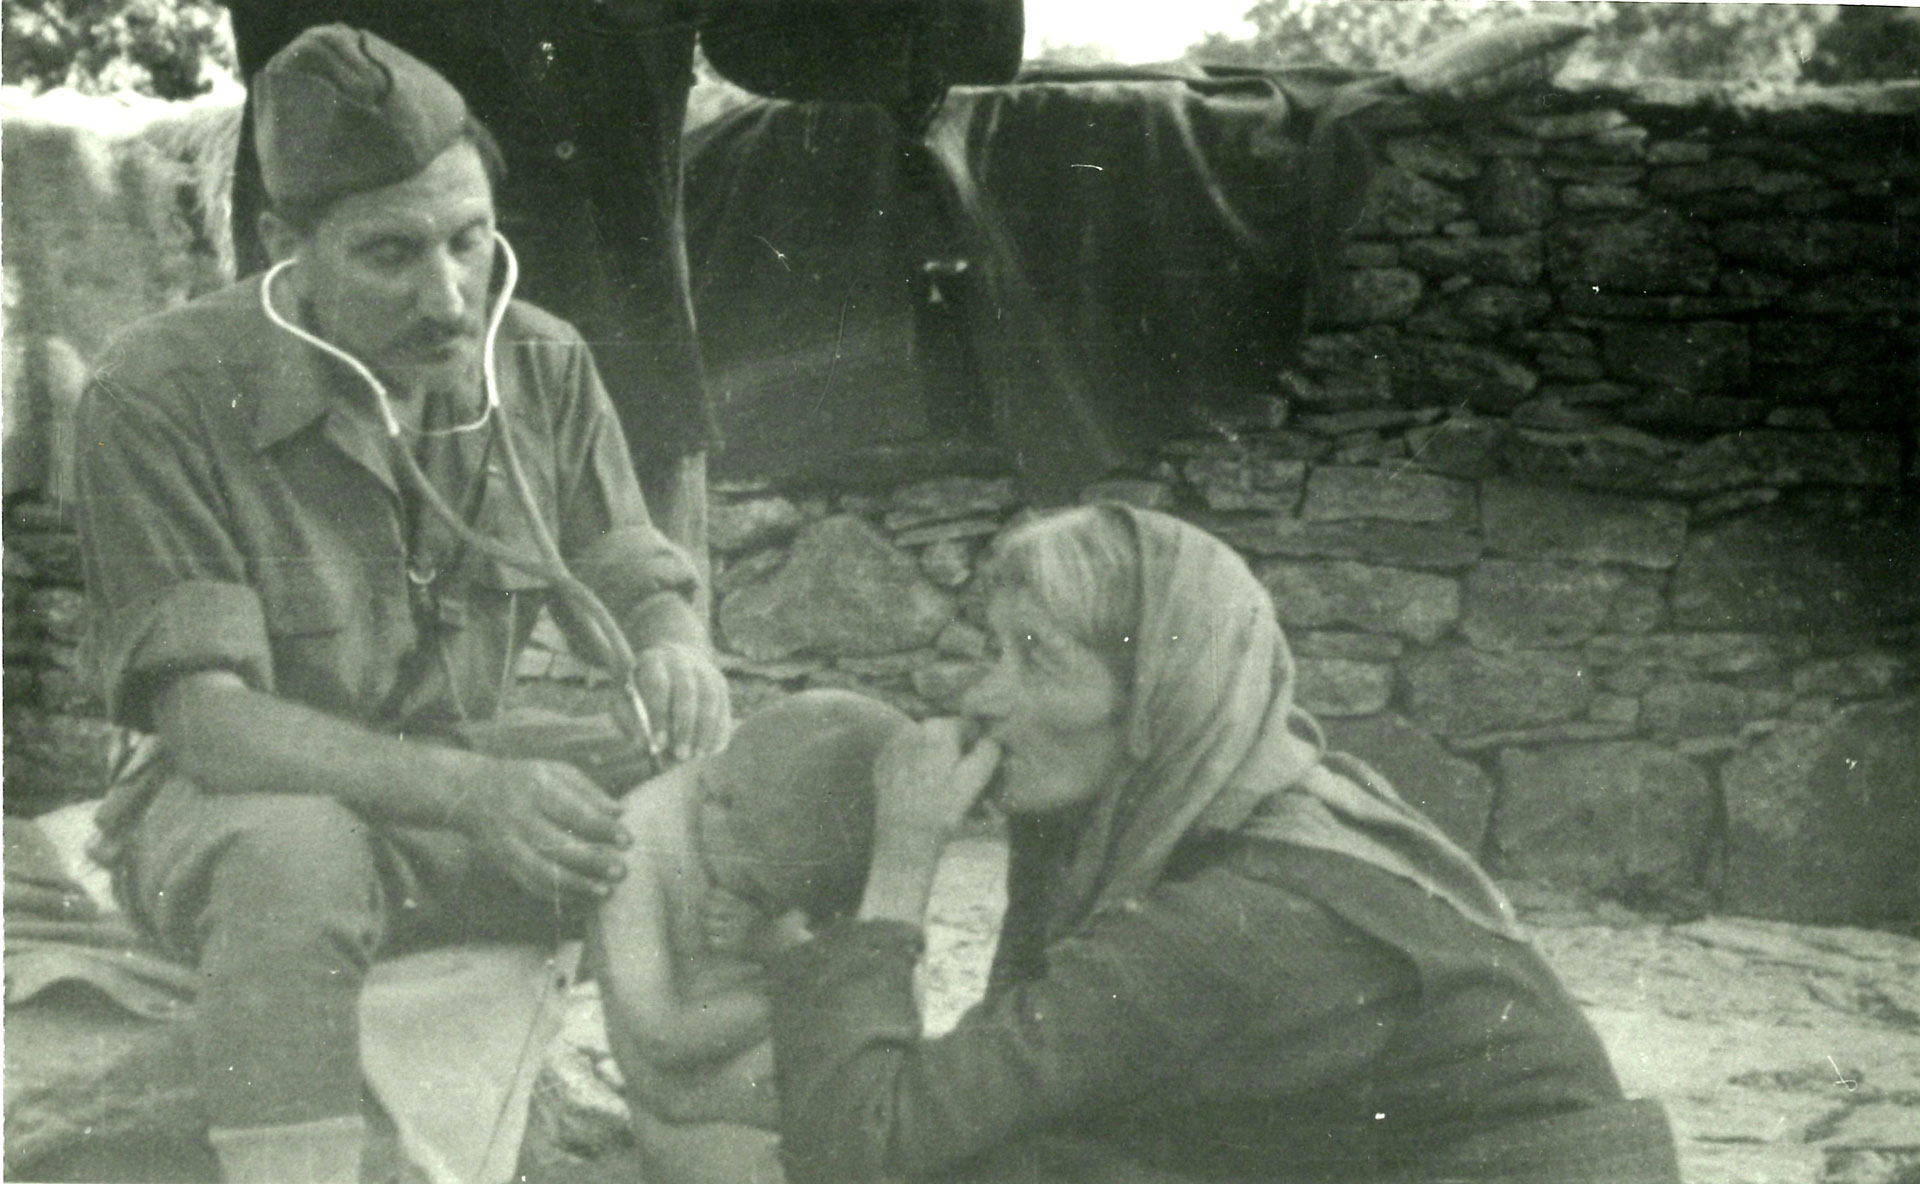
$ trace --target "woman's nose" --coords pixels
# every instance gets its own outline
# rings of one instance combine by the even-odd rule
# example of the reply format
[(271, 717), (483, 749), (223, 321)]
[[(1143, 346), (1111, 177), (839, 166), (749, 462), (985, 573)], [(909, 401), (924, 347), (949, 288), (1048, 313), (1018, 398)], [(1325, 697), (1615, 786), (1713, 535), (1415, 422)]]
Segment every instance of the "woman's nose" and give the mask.
[(961, 695), (959, 706), (964, 715), (991, 721), (1006, 715), (1007, 691), (1007, 679), (1004, 662), (996, 661), (986, 664), (983, 674)]

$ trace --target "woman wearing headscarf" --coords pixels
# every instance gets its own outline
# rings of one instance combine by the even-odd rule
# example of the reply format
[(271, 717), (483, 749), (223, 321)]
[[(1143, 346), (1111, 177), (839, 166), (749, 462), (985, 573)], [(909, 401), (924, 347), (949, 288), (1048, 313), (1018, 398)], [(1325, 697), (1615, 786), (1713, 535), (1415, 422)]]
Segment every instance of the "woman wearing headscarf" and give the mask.
[[(1001, 1181), (1678, 1181), (1672, 1138), (1657, 1103), (1625, 1101), (1598, 1038), (1541, 958), (1519, 937), (1509, 903), (1472, 860), (1360, 762), (1325, 751), (1315, 723), (1293, 703), (1293, 665), (1267, 593), (1235, 553), (1208, 534), (1164, 515), (1106, 504), (1069, 511), (1010, 531), (985, 565), (986, 613), (1000, 652), (963, 701), (964, 720), (932, 720), (896, 735), (875, 767), (878, 796), (872, 864), (859, 912), (773, 958), (772, 1023), (785, 1167), (794, 1184), (887, 1179)], [(1011, 817), (1010, 903), (987, 994), (946, 1036), (923, 1039), (911, 984), (933, 872), (943, 843), (984, 788)]]

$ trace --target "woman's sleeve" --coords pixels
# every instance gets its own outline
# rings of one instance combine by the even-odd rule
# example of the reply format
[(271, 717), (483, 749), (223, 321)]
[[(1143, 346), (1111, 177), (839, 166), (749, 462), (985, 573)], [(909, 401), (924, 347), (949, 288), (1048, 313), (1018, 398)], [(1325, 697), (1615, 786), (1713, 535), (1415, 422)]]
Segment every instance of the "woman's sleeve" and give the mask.
[(1078, 935), (1049, 946), (1043, 976), (1007, 989), (970, 1011), (949, 1034), (922, 1041), (911, 976), (922, 947), (918, 929), (895, 922), (844, 922), (789, 953), (775, 966), (772, 1021), (784, 1156), (793, 1184), (922, 1177), (1053, 1125), (1086, 1107), (1112, 1106), (1193, 1076), (1197, 1062), (1279, 1026), (1312, 1026), (1316, 1017), (1352, 1004), (1354, 989), (1384, 990), (1398, 968), (1390, 952), (1361, 940), (1317, 904), (1223, 870), (1162, 887), (1136, 908), (1107, 914)]

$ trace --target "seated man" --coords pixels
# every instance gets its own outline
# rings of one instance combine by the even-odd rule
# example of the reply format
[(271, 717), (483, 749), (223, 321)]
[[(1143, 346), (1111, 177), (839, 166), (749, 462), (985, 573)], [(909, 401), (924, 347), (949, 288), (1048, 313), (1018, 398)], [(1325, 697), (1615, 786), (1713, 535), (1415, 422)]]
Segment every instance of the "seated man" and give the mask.
[(780, 1181), (767, 1012), (755, 946), (803, 914), (812, 922), (852, 912), (864, 885), (872, 825), (874, 760), (885, 742), (910, 721), (891, 707), (846, 691), (820, 690), (794, 695), (744, 721), (723, 753), (679, 766), (639, 787), (627, 799), (623, 822), (640, 840), (631, 852), (629, 873), (602, 906), (594, 933), (611, 1047), (626, 1079), (635, 1135), (651, 1184), (775, 1184)]
[(617, 422), (582, 337), (562, 321), (511, 299), (512, 256), (493, 230), (498, 151), (445, 79), (380, 39), (336, 24), (307, 31), (254, 80), (258, 158), (272, 207), (261, 219), (276, 269), (131, 327), (105, 355), (79, 411), (80, 518), (94, 631), (89, 650), (113, 718), (137, 733), (99, 815), (104, 851), (131, 916), (201, 976), (193, 1042), (212, 1143), (227, 1180), (355, 1180), (363, 1144), (356, 1005), (372, 958), (431, 943), (564, 938), (621, 877), (628, 838), (614, 797), (567, 762), (485, 754), (457, 738), (491, 718), (547, 593), (565, 591), (574, 630), (629, 658), (645, 717), (675, 756), (718, 748), (729, 724), (726, 690), (694, 610), (694, 569), (652, 526)]

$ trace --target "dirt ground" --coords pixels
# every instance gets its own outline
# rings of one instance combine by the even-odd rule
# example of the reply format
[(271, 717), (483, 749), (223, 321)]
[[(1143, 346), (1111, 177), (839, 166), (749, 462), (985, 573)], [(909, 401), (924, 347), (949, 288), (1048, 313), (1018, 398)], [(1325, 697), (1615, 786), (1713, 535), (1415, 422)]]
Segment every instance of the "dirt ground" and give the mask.
[[(1530, 934), (1599, 1029), (1628, 1094), (1662, 1099), (1677, 1129), (1685, 1184), (1920, 1184), (1920, 939), (1859, 929), (1805, 927), (1730, 917), (1664, 924), (1607, 904), (1520, 884), (1512, 888)], [(925, 1018), (932, 1031), (946, 1030), (981, 990), (1003, 899), (1004, 846), (986, 837), (961, 840), (950, 849), (936, 886), (923, 984)], [(530, 1184), (577, 1184), (612, 1178), (607, 1162), (530, 1175)], [(597, 1019), (589, 1000), (571, 1028), (579, 1040)], [(633, 1181), (631, 1159), (619, 1178)]]

